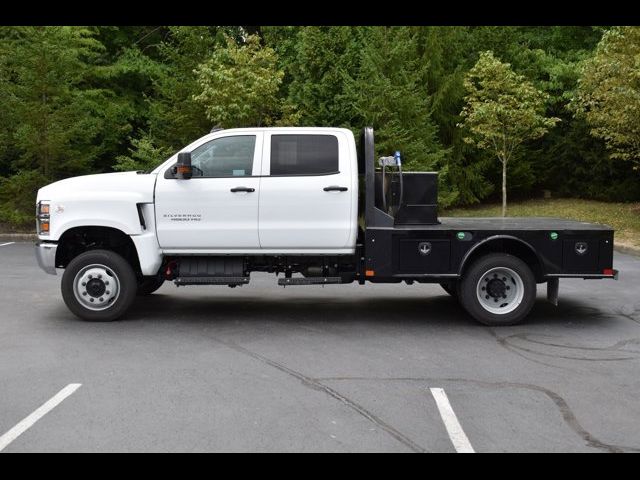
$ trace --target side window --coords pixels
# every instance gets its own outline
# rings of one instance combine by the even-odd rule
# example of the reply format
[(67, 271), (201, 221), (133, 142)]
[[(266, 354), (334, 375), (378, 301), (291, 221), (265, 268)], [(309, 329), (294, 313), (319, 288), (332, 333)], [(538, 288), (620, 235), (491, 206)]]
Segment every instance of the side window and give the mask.
[(338, 173), (339, 169), (339, 159), (338, 138), (332, 135), (271, 135), (271, 151), (270, 174), (283, 176), (292, 175), (316, 175)]
[(256, 138), (254, 135), (246, 135), (242, 136), (233, 136), (217, 138), (198, 147), (192, 151), (193, 177), (219, 177), (242, 176), (251, 176), (252, 172)]

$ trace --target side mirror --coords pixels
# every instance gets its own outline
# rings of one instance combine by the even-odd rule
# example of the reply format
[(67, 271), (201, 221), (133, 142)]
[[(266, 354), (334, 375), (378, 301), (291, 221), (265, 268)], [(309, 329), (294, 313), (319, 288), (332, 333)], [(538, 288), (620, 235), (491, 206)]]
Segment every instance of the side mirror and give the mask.
[(192, 178), (191, 152), (182, 152), (178, 154), (176, 169), (176, 178), (186, 180)]

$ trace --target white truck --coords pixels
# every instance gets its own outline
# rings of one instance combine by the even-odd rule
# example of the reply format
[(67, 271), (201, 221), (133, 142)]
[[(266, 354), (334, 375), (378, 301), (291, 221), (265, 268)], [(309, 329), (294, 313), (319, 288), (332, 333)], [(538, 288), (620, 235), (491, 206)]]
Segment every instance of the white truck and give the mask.
[(138, 296), (151, 294), (168, 279), (179, 285), (227, 285), (234, 288), (248, 283), (254, 270), (282, 274), (277, 283), (284, 286), (347, 283), (440, 283), (476, 320), (493, 325), (513, 324), (524, 319), (534, 304), (537, 283), (546, 283), (549, 300), (557, 302), (559, 277), (618, 278), (613, 266), (613, 232), (610, 227), (558, 219), (461, 219), (436, 217), (437, 173), (402, 172), (400, 154), (375, 159), (372, 127), (363, 129), (358, 150), (351, 130), (336, 128), (256, 128), (215, 130), (182, 149), (150, 172), (110, 173), (69, 178), (41, 188), (37, 196), (37, 260), (43, 271), (55, 275), (58, 268), (64, 269), (61, 288), (64, 301), (73, 314), (90, 321), (112, 321), (122, 316)]

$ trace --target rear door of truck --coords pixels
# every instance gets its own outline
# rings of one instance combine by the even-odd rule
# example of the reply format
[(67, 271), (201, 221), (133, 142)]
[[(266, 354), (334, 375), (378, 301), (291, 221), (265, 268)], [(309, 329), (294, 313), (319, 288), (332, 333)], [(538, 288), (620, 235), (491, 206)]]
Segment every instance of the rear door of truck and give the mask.
[(265, 131), (259, 205), (259, 229), (260, 245), (262, 249), (302, 250), (323, 250), (328, 251), (353, 247), (355, 225), (353, 207), (357, 188), (353, 188), (352, 155), (347, 135), (337, 131), (316, 129), (310, 130), (284, 130)]

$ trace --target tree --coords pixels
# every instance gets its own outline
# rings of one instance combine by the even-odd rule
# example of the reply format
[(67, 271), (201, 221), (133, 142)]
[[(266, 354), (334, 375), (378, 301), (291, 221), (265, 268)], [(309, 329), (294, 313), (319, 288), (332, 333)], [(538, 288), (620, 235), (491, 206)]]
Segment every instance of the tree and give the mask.
[(558, 118), (545, 116), (544, 112), (547, 95), (536, 88), (522, 76), (515, 73), (511, 68), (510, 64), (502, 62), (495, 57), (490, 50), (480, 54), (479, 60), (467, 74), (464, 83), (467, 93), (461, 115), (463, 121), (458, 125), (468, 131), (469, 135), (465, 137), (465, 141), (483, 150), (490, 151), (502, 163), (502, 216), (506, 216), (507, 200), (507, 167), (520, 145), (527, 141), (540, 138), (560, 120)]
[(120, 121), (117, 103), (112, 103), (112, 92), (95, 86), (94, 61), (103, 48), (92, 29), (77, 27), (16, 27), (5, 41), (2, 65), (11, 81), (8, 87), (8, 100), (4, 106), (10, 112), (13, 120), (12, 141), (18, 153), (18, 160), (13, 164), (14, 169), (38, 169), (46, 178), (56, 178), (65, 174), (86, 172), (92, 168), (93, 160), (103, 152), (102, 133)]
[(376, 130), (376, 152), (381, 155), (392, 155), (395, 150), (400, 150), (404, 156), (403, 163), (407, 169), (427, 171), (440, 170), (446, 151), (438, 141), (437, 128), (431, 117), (431, 96), (428, 91), (428, 78), (431, 64), (422, 58), (418, 49), (415, 32), (409, 27), (372, 27), (366, 33), (359, 68), (353, 78), (348, 71), (343, 72), (345, 84), (345, 104), (351, 105), (361, 125), (372, 125)]
[(573, 103), (576, 113), (585, 117), (591, 128), (591, 134), (604, 140), (612, 158), (631, 161), (637, 170), (640, 166), (640, 27), (615, 27), (606, 32), (597, 47), (594, 56), (585, 62), (579, 82), (578, 91)]
[(359, 70), (364, 42), (367, 36), (376, 29), (369, 27), (335, 26), (310, 26), (300, 28), (291, 47), (282, 49), (284, 54), (292, 55), (283, 62), (287, 79), (291, 79), (287, 86), (289, 100), (298, 107), (301, 113), (301, 123), (306, 126), (335, 126), (348, 128), (357, 124), (359, 120), (357, 113), (347, 97), (345, 79), (345, 72), (354, 78)]
[(114, 133), (128, 128), (127, 117), (127, 106), (120, 103), (111, 90), (99, 86), (96, 62), (105, 48), (95, 37), (96, 31), (90, 28), (57, 26), (53, 27), (4, 27), (0, 33), (0, 86), (3, 112), (0, 116), (3, 146), (9, 161), (3, 170), (8, 171), (7, 179), (0, 183), (0, 221), (7, 221), (13, 224), (32, 223), (32, 207), (37, 189), (52, 180), (90, 172), (100, 168), (99, 159), (117, 142)]
[(132, 139), (132, 148), (129, 149), (129, 155), (120, 155), (116, 157), (116, 162), (114, 166), (114, 170), (121, 171), (134, 171), (143, 170), (148, 171), (152, 170), (163, 161), (169, 158), (173, 152), (173, 150), (155, 145), (148, 135), (146, 135), (138, 139)]
[(195, 71), (201, 92), (193, 96), (194, 100), (202, 105), (209, 120), (225, 128), (272, 125), (278, 123), (289, 123), (295, 121), (295, 115), (291, 106), (287, 105), (278, 95), (284, 74), (277, 66), (277, 56), (271, 47), (262, 47), (259, 36), (249, 35), (241, 46), (234, 39), (226, 37), (226, 47), (217, 48), (208, 60), (202, 63)]
[(158, 62), (163, 68), (154, 80), (154, 90), (147, 100), (149, 107), (149, 139), (160, 148), (178, 149), (189, 143), (194, 139), (208, 133), (212, 125), (207, 117), (203, 103), (194, 100), (194, 96), (201, 91), (197, 76), (194, 70), (212, 54), (219, 45), (225, 43), (222, 31), (216, 27), (196, 26), (173, 26), (168, 28), (168, 37), (156, 46), (159, 58)]

